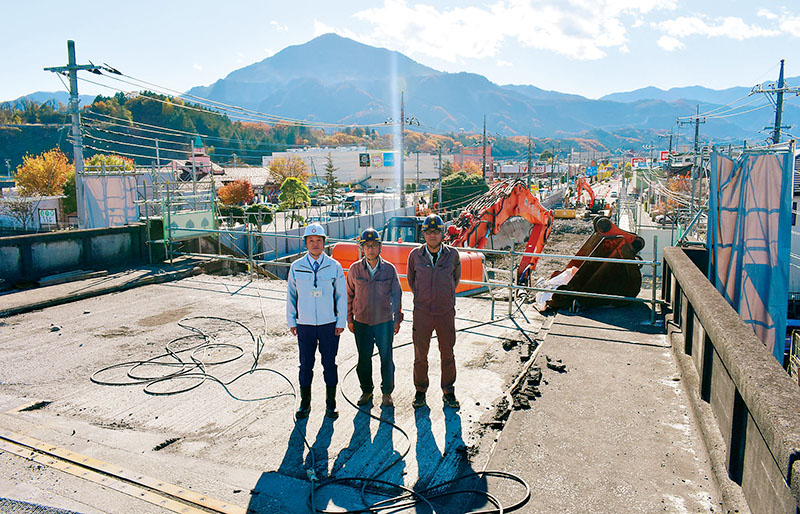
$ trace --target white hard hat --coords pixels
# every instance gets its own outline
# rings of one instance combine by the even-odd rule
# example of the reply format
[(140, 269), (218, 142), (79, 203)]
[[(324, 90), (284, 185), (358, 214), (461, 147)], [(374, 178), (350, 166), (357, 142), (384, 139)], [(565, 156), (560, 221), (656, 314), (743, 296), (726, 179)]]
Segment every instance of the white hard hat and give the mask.
[(306, 226), (303, 236), (305, 238), (313, 235), (320, 236), (326, 238), (325, 230), (321, 224), (317, 223), (313, 223)]

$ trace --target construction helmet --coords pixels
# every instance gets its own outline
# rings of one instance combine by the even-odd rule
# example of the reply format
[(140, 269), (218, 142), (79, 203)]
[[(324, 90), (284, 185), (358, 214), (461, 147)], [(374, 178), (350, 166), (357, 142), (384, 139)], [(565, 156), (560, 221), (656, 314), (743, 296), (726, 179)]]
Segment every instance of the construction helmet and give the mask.
[(421, 228), (423, 232), (429, 230), (440, 230), (440, 231), (444, 229), (444, 223), (442, 219), (439, 215), (434, 214), (430, 214), (424, 220)]
[(381, 241), (380, 235), (376, 229), (371, 227), (366, 229), (362, 232), (360, 236), (359, 241), (362, 245), (367, 242), (371, 242), (372, 241), (380, 243)]
[(321, 224), (317, 223), (313, 223), (306, 226), (303, 236), (304, 239), (309, 236), (315, 235), (323, 237), (325, 240), (326, 236), (325, 230)]

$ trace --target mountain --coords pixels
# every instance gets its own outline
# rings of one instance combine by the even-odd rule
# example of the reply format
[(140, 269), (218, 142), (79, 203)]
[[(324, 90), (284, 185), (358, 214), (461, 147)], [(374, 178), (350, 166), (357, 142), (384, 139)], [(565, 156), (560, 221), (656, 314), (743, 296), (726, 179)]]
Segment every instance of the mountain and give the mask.
[[(39, 91), (26, 95), (20, 97), (16, 99), (5, 102), (0, 102), (0, 107), (7, 105), (22, 105), (25, 100), (34, 101), (41, 104), (42, 103), (53, 101), (57, 104), (60, 103), (66, 106), (69, 102), (69, 93), (64, 91), (48, 92)], [(79, 95), (80, 103), (82, 106), (91, 104), (95, 97), (94, 95)]]
[[(753, 87), (735, 87), (719, 90), (711, 89), (700, 86), (677, 87), (666, 90), (650, 86), (627, 92), (618, 92), (603, 96), (600, 100), (623, 102), (632, 102), (645, 99), (653, 99), (666, 101), (685, 100), (692, 100), (707, 103), (718, 103), (727, 104), (740, 99), (748, 95)], [(800, 77), (785, 78), (786, 84), (800, 84)], [(764, 84), (775, 81), (765, 81)]]
[[(498, 85), (475, 73), (445, 73), (423, 65), (397, 52), (370, 46), (333, 34), (326, 34), (303, 44), (288, 47), (268, 58), (235, 71), (210, 85), (192, 88), (188, 94), (283, 117), (344, 124), (380, 124), (398, 115), (400, 89), (405, 92), (405, 115), (420, 120), (420, 130), (481, 132), (484, 114), (489, 132), (505, 135), (531, 135), (537, 137), (587, 137), (591, 134), (620, 134), (633, 145), (656, 140), (656, 134), (673, 128), (676, 117), (694, 115), (696, 103), (701, 102), (701, 111), (707, 111), (746, 95), (748, 88), (733, 88), (717, 91), (701, 87), (674, 88), (667, 91), (651, 88), (609, 95), (598, 100), (541, 89), (532, 85)], [(772, 120), (769, 109), (761, 109), (738, 116), (709, 120), (702, 128), (703, 137), (718, 140), (761, 139), (759, 131)], [(783, 117), (787, 125), (800, 118), (800, 109), (788, 103)]]

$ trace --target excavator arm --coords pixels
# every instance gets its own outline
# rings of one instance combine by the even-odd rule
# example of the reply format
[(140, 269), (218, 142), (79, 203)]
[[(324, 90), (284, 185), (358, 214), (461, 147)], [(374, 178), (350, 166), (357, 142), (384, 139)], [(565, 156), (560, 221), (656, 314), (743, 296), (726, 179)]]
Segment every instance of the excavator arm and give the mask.
[[(552, 212), (542, 206), (538, 199), (528, 189), (523, 181), (511, 179), (498, 183), (485, 194), (471, 203), (454, 222), (445, 237), (445, 241), (452, 246), (463, 247), (484, 248), (488, 242), (488, 235), (497, 234), (501, 226), (511, 217), (519, 216), (533, 225), (527, 242), (526, 252), (537, 253), (541, 252), (552, 228)], [(517, 281), (525, 280), (536, 266), (538, 258), (532, 257), (523, 257), (517, 272)]]
[(594, 204), (596, 196), (593, 190), (589, 185), (587, 180), (583, 177), (579, 177), (577, 180), (576, 187), (577, 197), (576, 202), (579, 203), (581, 199), (582, 190), (588, 194), (590, 199), (588, 204), (591, 208)]

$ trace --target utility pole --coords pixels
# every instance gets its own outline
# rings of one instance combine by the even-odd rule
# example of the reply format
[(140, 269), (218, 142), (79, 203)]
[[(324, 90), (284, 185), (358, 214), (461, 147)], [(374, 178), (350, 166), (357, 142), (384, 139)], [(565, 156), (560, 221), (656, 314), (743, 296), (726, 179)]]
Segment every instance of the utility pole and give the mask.
[(528, 137), (527, 154), (527, 186), (530, 191), (532, 176), (532, 162), (531, 145), (530, 132)]
[(700, 153), (699, 142), (699, 124), (707, 122), (705, 118), (701, 119), (699, 115), (699, 104), (696, 107), (696, 115), (690, 119), (682, 120), (679, 117), (677, 121), (678, 125), (685, 125), (693, 122), (695, 126), (694, 145), (694, 161), (691, 174), (691, 198), (689, 216), (692, 217), (694, 213), (696, 183), (699, 169), (701, 167), (702, 157)]
[(482, 152), (482, 175), (485, 183), (486, 177), (486, 115), (484, 115), (483, 126)]
[(43, 70), (68, 75), (70, 86), (70, 95), (69, 108), (72, 124), (73, 148), (73, 157), (75, 172), (76, 198), (79, 228), (83, 229), (90, 228), (87, 224), (84, 185), (84, 166), (83, 151), (79, 105), (80, 101), (78, 93), (77, 70), (86, 70), (99, 72), (98, 66), (92, 65), (76, 65), (75, 46), (74, 41), (68, 39), (67, 43), (68, 57), (68, 65), (64, 66), (43, 68)]
[[(781, 125), (782, 121), (782, 113), (784, 93), (794, 93), (800, 96), (800, 88), (796, 87), (786, 87), (784, 80), (784, 60), (780, 60), (780, 69), (777, 87), (775, 83), (768, 84), (766, 89), (759, 84), (751, 89), (750, 95), (757, 93), (763, 93), (768, 95), (772, 100), (772, 94), (776, 93), (776, 98), (774, 102), (775, 106), (775, 121), (772, 130), (772, 143), (777, 145), (780, 141), (781, 133), (781, 129), (790, 127)], [(766, 130), (771, 127), (765, 127)]]
[(419, 191), (420, 176), (419, 165), (420, 153), (418, 150), (416, 158), (416, 183), (415, 192)]
[(401, 91), (401, 101), (400, 124), (400, 157), (399, 155), (400, 163), (400, 207), (405, 209), (406, 205), (404, 175), (404, 129), (405, 125), (404, 102), (404, 91)]
[(438, 193), (438, 197), (439, 211), (441, 211), (443, 205), (442, 200), (442, 153), (441, 144), (439, 144), (438, 152), (439, 162), (438, 170), (439, 174)]
[(400, 156), (399, 155), (400, 165), (400, 204), (401, 208), (406, 208), (405, 189), (405, 183), (404, 162), (405, 158), (404, 151), (404, 129), (406, 124), (411, 125), (419, 125), (419, 121), (414, 117), (407, 119), (405, 118), (404, 101), (404, 91), (401, 91), (400, 119), (396, 121), (390, 118), (385, 121), (385, 124), (391, 124), (399, 126)]

